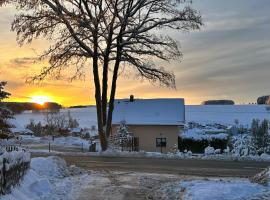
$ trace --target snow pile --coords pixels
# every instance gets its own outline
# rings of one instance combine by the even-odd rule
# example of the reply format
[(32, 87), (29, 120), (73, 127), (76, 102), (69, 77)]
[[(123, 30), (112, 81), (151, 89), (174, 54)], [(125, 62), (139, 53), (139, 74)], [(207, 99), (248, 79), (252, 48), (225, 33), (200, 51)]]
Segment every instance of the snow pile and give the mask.
[(4, 151), (0, 156), (1, 169), (3, 167), (3, 163), (2, 165), (4, 158), (6, 161), (5, 165), (6, 169), (7, 170), (8, 170), (13, 167), (19, 164), (23, 163), (30, 162), (30, 153), (25, 151), (21, 149), (18, 149), (18, 151), (12, 151), (10, 152)]
[(256, 196), (268, 191), (270, 188), (255, 184), (251, 183), (247, 180), (235, 179), (233, 180), (204, 180), (188, 181), (180, 183), (181, 191), (184, 191), (183, 199), (202, 200), (217, 200), (238, 199), (248, 199), (252, 197), (256, 197)]
[[(67, 167), (66, 163), (61, 159), (57, 157), (49, 157), (47, 158), (32, 158), (30, 165), (30, 169), (25, 175), (23, 180), (20, 185), (12, 190), (12, 193), (4, 196), (1, 196), (1, 200), (47, 200), (74, 199), (74, 195), (81, 192), (85, 185), (90, 185), (92, 180), (90, 175), (83, 173), (73, 173), (73, 169)], [(69, 176), (73, 174), (75, 176)]]
[(262, 154), (261, 154), (260, 158), (262, 158), (264, 160), (269, 160), (270, 162), (270, 155), (265, 153), (264, 153)]
[(226, 133), (209, 133), (209, 131), (202, 129), (196, 128), (192, 128), (194, 129), (189, 129), (182, 134), (178, 135), (182, 138), (185, 139), (190, 139), (198, 141), (205, 140), (210, 140), (208, 141), (215, 139), (226, 140), (228, 138), (228, 134)]
[(49, 157), (47, 158), (41, 157), (33, 159), (32, 159), (31, 163), (31, 167), (37, 174), (51, 178), (60, 178), (67, 177), (69, 174), (68, 169), (66, 163), (63, 159), (61, 159), (58, 157)]
[(213, 147), (207, 146), (209, 147), (206, 147), (204, 151), (205, 153), (205, 155), (210, 155), (215, 154), (215, 149)]

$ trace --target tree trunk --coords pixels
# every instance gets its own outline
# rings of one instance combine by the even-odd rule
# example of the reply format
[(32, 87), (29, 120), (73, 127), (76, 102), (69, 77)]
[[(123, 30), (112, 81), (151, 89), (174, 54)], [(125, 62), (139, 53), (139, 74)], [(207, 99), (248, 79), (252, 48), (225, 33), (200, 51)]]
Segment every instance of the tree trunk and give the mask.
[(112, 120), (112, 116), (114, 108), (114, 104), (116, 89), (118, 75), (118, 71), (120, 63), (120, 60), (117, 60), (115, 64), (114, 72), (112, 81), (111, 92), (109, 104), (108, 114), (107, 118), (106, 135), (108, 137), (110, 136)]
[(107, 140), (105, 132), (103, 127), (102, 107), (101, 90), (99, 77), (98, 64), (98, 43), (97, 34), (94, 38), (94, 47), (93, 66), (93, 71), (95, 87), (95, 96), (97, 113), (98, 131), (101, 145), (102, 151), (108, 150), (107, 149)]
[(120, 46), (122, 39), (119, 39), (118, 44), (117, 52), (117, 56), (114, 68), (113, 76), (112, 81), (111, 92), (110, 96), (109, 107), (107, 119), (106, 134), (107, 138), (108, 137), (110, 136), (112, 120), (112, 116), (114, 108), (114, 104), (116, 89), (118, 74), (118, 72), (121, 60), (121, 54), (122, 48)]

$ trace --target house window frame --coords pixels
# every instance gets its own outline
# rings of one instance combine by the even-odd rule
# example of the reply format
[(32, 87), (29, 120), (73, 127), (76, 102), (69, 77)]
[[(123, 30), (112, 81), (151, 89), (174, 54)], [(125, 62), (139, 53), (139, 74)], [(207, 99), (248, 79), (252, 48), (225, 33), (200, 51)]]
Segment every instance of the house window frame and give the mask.
[[(162, 147), (166, 148), (167, 146), (167, 138), (165, 137), (160, 137), (156, 138), (156, 147), (161, 147), (162, 149)], [(159, 140), (161, 141), (158, 141)]]

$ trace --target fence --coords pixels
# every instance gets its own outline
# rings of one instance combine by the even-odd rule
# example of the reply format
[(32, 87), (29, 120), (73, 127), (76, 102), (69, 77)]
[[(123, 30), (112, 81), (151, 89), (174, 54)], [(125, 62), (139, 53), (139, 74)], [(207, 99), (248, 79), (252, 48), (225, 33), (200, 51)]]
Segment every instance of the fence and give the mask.
[(25, 174), (29, 168), (30, 164), (30, 153), (29, 153), (22, 149), (15, 146), (7, 146), (5, 147), (4, 148), (4, 152), (2, 148), (2, 153), (0, 156), (0, 195), (4, 195), (10, 193), (12, 188), (20, 184), (20, 182)]

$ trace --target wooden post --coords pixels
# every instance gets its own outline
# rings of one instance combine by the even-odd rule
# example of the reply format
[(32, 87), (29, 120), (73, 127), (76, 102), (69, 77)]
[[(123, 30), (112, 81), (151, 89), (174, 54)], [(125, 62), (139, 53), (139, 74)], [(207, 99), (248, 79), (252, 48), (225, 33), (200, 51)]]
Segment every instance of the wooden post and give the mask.
[(50, 141), (49, 144), (49, 153), (51, 149)]

